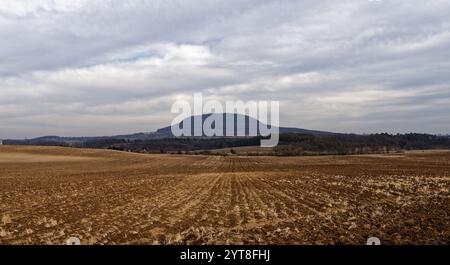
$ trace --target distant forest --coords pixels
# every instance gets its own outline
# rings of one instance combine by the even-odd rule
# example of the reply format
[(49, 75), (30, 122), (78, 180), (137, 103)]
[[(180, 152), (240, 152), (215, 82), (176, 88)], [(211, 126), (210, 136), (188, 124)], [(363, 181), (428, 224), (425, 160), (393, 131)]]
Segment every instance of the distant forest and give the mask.
[[(366, 135), (344, 134), (312, 135), (297, 133), (286, 133), (280, 135), (280, 140), (279, 145), (271, 150), (268, 154), (282, 156), (310, 155), (331, 154), (339, 155), (354, 154), (381, 153), (409, 150), (446, 149), (450, 149), (450, 137), (416, 133), (391, 135), (386, 133)], [(76, 142), (62, 141), (28, 140), (7, 140), (2, 143), (7, 144), (30, 145), (58, 146), (62, 146), (86, 148), (99, 148), (133, 152), (148, 153), (169, 153), (214, 154), (211, 150), (249, 146), (259, 146), (261, 137), (215, 137), (211, 138), (201, 137), (192, 137), (190, 138), (170, 138), (146, 140), (139, 140), (104, 138)], [(254, 152), (253, 155), (259, 154)]]
[(400, 134), (392, 135), (387, 133), (366, 135), (344, 134), (338, 134), (314, 136), (310, 135), (288, 133), (280, 135), (280, 142), (274, 151), (276, 155), (297, 155), (320, 154), (335, 154), (339, 155), (354, 154), (382, 153), (405, 150), (449, 149), (450, 149), (450, 136), (441, 136), (426, 134), (418, 134), (414, 133), (408, 134)]

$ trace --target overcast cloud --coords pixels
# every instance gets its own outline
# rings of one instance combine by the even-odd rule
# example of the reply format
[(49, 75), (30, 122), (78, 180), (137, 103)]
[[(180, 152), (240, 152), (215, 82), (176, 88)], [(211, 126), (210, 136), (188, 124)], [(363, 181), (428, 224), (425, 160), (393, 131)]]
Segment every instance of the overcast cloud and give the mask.
[(73, 1), (59, 0), (3, 0), (0, 6), (0, 138), (19, 138), (46, 135), (78, 136), (85, 135), (110, 135), (153, 130), (169, 124), (174, 115), (169, 112), (174, 99), (191, 97), (193, 92), (203, 92), (205, 97), (220, 99), (263, 100), (280, 100), (281, 125), (341, 132), (369, 133), (374, 132), (411, 132), (450, 133), (450, 0), (382, 0), (378, 1), (358, 0), (311, 1), (263, 0), (132, 0)]

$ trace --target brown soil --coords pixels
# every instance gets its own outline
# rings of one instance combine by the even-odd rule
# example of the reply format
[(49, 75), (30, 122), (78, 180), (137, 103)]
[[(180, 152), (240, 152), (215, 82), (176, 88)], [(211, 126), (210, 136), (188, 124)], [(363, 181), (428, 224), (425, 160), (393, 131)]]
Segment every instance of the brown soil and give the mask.
[(296, 157), (185, 156), (177, 155), (144, 155), (101, 150), (91, 150), (51, 147), (32, 147), (0, 146), (0, 244), (64, 244), (67, 238), (77, 235), (83, 244), (364, 244), (368, 238), (374, 236), (381, 239), (382, 244), (450, 244), (449, 214), (450, 210), (450, 152), (416, 152), (397, 155)]

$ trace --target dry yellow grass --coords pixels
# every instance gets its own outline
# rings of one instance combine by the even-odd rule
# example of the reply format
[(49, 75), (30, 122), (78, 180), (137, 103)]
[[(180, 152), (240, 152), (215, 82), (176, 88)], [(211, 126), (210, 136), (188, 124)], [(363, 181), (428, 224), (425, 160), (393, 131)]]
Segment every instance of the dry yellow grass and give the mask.
[(450, 244), (449, 212), (450, 152), (417, 153), (389, 156), (264, 157), (148, 155), (99, 150), (91, 150), (51, 147), (26, 147), (0, 146), (0, 244), (62, 244), (71, 236), (78, 236), (83, 244), (321, 244), (363, 244), (369, 236), (379, 237), (383, 243), (400, 244)]

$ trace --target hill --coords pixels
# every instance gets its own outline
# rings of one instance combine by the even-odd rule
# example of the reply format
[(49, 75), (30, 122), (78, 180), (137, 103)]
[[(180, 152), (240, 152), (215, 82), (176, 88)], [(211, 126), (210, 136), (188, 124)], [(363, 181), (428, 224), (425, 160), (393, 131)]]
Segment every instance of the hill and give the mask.
[[(129, 134), (109, 136), (81, 137), (44, 136), (30, 139), (9, 139), (3, 140), (4, 144), (18, 144), (41, 145), (60, 146), (58, 145), (69, 146), (85, 146), (93, 142), (122, 142), (155, 140), (175, 137), (172, 133), (171, 126), (167, 126), (152, 132), (144, 132)], [(223, 115), (223, 119), (224, 121), (231, 116), (236, 125), (239, 119), (245, 120), (244, 126), (240, 129), (245, 129), (245, 136), (249, 136), (249, 128), (252, 123), (257, 124), (258, 128), (257, 135), (252, 136), (260, 136), (260, 130), (261, 126), (266, 126), (265, 124), (246, 115), (236, 114), (205, 114), (201, 116), (202, 124), (209, 117), (212, 115)], [(298, 128), (284, 127), (279, 127), (279, 133), (300, 133), (312, 135), (330, 135), (335, 133)], [(190, 118), (191, 121), (191, 135), (194, 135), (194, 131), (193, 127), (195, 116), (192, 116), (182, 121), (181, 125), (186, 124)], [(226, 123), (223, 127), (224, 136), (225, 135)], [(237, 135), (237, 128), (234, 129), (235, 135)], [(205, 136), (203, 134), (200, 138)]]
[[(222, 114), (205, 114), (201, 116), (192, 116), (173, 126), (168, 126), (157, 130), (156, 133), (157, 135), (165, 137), (173, 137), (172, 131), (172, 127), (176, 127), (178, 126), (182, 128), (185, 124), (191, 124), (190, 133), (192, 135), (194, 135), (194, 121), (196, 118), (202, 121), (202, 125), (208, 118), (213, 119), (218, 119), (223, 121), (223, 125), (217, 125), (216, 129), (222, 130), (222, 135), (226, 135), (227, 128), (226, 119), (233, 120), (234, 128), (234, 136), (238, 136), (238, 129), (246, 136), (261, 136), (261, 128), (263, 127), (267, 128), (268, 126), (264, 123), (247, 115), (225, 113)], [(329, 132), (289, 127), (279, 127), (278, 129), (279, 133), (300, 133), (312, 135), (330, 135), (335, 133)], [(256, 125), (256, 135), (250, 135), (250, 128), (252, 124)], [(244, 124), (240, 126), (238, 127), (240, 119)], [(274, 126), (274, 131), (276, 128)], [(204, 134), (201, 136), (205, 136)]]

